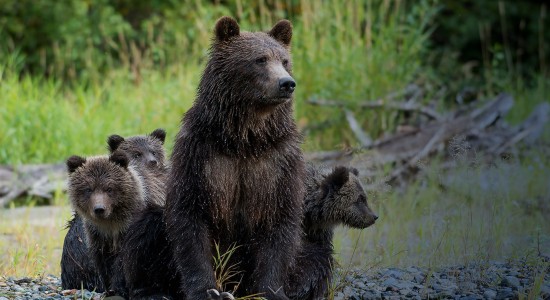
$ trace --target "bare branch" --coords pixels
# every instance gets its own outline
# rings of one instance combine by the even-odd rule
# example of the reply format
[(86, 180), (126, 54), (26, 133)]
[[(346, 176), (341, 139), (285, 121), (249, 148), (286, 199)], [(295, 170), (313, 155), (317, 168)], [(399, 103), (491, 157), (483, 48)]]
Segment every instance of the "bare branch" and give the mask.
[(344, 111), (350, 128), (363, 147), (368, 147), (373, 144), (372, 143), (372, 139), (364, 132), (359, 123), (356, 119), (354, 115), (350, 110), (346, 109)]

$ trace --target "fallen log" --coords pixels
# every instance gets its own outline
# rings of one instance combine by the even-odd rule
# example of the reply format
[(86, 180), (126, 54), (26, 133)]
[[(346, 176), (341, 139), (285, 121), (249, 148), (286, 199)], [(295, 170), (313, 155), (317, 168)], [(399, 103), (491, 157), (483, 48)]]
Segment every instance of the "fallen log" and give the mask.
[[(493, 156), (501, 155), (520, 142), (531, 144), (540, 137), (550, 117), (550, 104), (542, 103), (535, 108), (529, 117), (517, 126), (510, 126), (502, 120), (514, 105), (511, 95), (502, 94), (478, 108), (461, 109), (446, 114), (444, 118), (435, 119), (420, 127), (407, 132), (401, 132), (373, 142), (362, 128), (352, 112), (344, 109), (348, 122), (361, 146), (344, 150), (308, 153), (305, 155), (307, 160), (327, 166), (346, 165), (352, 164), (368, 177), (384, 179), (373, 185), (382, 185), (399, 179), (414, 170), (421, 168), (420, 162), (436, 152), (446, 151), (452, 154), (456, 144), (466, 143), (477, 152)], [(43, 165), (0, 166), (0, 207), (5, 207), (13, 200), (21, 197), (32, 196), (48, 199), (52, 199), (56, 191), (66, 191), (67, 172), (64, 164), (41, 164)], [(392, 172), (384, 172), (380, 167), (389, 163), (393, 163)]]
[(7, 166), (0, 166), (0, 207), (5, 207), (13, 200), (21, 197), (34, 196), (47, 199), (51, 199), (56, 191), (66, 191), (66, 168), (64, 164), (42, 164), (40, 165), (23, 165), (15, 167)]

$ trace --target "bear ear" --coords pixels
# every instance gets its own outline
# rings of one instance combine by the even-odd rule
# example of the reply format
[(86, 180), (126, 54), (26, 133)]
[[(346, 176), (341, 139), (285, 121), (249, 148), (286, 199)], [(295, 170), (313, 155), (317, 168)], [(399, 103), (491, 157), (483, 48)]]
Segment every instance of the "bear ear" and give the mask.
[(69, 174), (72, 173), (78, 168), (83, 165), (86, 161), (86, 159), (82, 157), (78, 156), (71, 156), (67, 161), (66, 163)]
[(284, 45), (288, 47), (290, 44), (292, 36), (292, 25), (290, 21), (286, 20), (280, 20), (280, 21), (276, 23), (272, 29), (267, 33), (276, 40), (280, 42)]
[(119, 151), (114, 151), (109, 158), (110, 161), (120, 166), (121, 167), (126, 169), (128, 167), (129, 161), (127, 157), (123, 152)]
[(114, 134), (114, 135), (109, 136), (107, 140), (109, 150), (111, 153), (115, 151), (125, 139), (122, 137), (118, 135)]
[(349, 179), (349, 171), (346, 167), (340, 166), (338, 166), (326, 177), (325, 182), (331, 186), (335, 187), (336, 189), (340, 189)]
[(359, 176), (359, 172), (358, 169), (351, 167), (350, 170), (350, 172), (354, 174), (355, 176)]
[(155, 130), (149, 135), (160, 140), (161, 144), (164, 144), (165, 139), (166, 135), (166, 131), (164, 129), (160, 128), (159, 128)]
[(240, 29), (238, 24), (236, 20), (230, 17), (224, 16), (219, 19), (216, 23), (215, 28), (215, 32), (216, 40), (220, 42), (226, 41), (235, 36), (238, 36), (240, 33)]

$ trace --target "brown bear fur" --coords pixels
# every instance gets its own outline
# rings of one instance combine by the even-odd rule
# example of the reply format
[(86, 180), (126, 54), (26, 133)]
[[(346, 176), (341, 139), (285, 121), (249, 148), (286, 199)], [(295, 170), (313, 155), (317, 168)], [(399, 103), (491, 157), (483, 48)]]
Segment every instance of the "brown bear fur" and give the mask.
[(223, 17), (216, 22), (215, 35), (208, 62), (200, 82), (196, 99), (191, 109), (185, 114), (181, 129), (176, 139), (168, 178), (165, 216), (166, 230), (178, 270), (182, 278), (181, 289), (189, 299), (207, 299), (207, 290), (216, 288), (212, 262), (212, 248), (215, 242), (220, 243), (222, 252), (234, 244), (241, 245), (232, 256), (232, 262), (237, 264), (243, 275), (237, 294), (243, 295), (260, 293), (268, 299), (287, 299), (283, 286), (300, 245), (305, 169), (300, 145), (301, 139), (293, 119), (292, 100), (295, 83), (291, 76), (290, 47), (292, 28), (289, 21), (280, 21), (268, 32), (242, 32), (234, 19)]
[(102, 156), (86, 158), (75, 156), (70, 157), (67, 161), (69, 174), (68, 185), (68, 194), (73, 208), (82, 220), (87, 244), (89, 257), (91, 258), (103, 285), (101, 289), (105, 291), (112, 290), (121, 295), (126, 294), (122, 266), (119, 257), (121, 243), (128, 228), (136, 214), (144, 208), (145, 204), (143, 197), (143, 184), (140, 177), (132, 166), (128, 166), (128, 159), (125, 154), (115, 151), (110, 157)]
[[(161, 205), (165, 203), (165, 185), (168, 168), (165, 159), (164, 141), (167, 133), (160, 128), (147, 135), (142, 135), (125, 138), (115, 134), (110, 136), (107, 141), (109, 150), (112, 154), (117, 149), (129, 158), (129, 163), (140, 176), (144, 187), (144, 200)], [(63, 289), (79, 289), (83, 287), (87, 289), (102, 292), (102, 284), (96, 269), (88, 256), (88, 248), (86, 242), (84, 229), (81, 218), (76, 213), (67, 225), (68, 231), (64, 240), (61, 262), (61, 276)]]
[(332, 278), (332, 270), (334, 266), (332, 238), (334, 228), (338, 225), (343, 224), (350, 227), (363, 229), (372, 225), (378, 218), (367, 204), (367, 197), (361, 183), (356, 169), (339, 166), (330, 172), (318, 168), (311, 164), (307, 164), (306, 195), (304, 205), (304, 209), (302, 249), (287, 283), (288, 296), (293, 299), (323, 299), (327, 290), (329, 282)]
[(145, 201), (163, 205), (165, 202), (165, 186), (168, 169), (165, 159), (164, 140), (165, 142), (166, 132), (160, 128), (147, 135), (143, 135), (133, 136), (126, 139), (119, 135), (110, 135), (107, 141), (111, 153), (118, 150), (127, 155), (130, 160), (130, 165), (132, 165), (143, 179), (145, 190)]
[[(292, 299), (322, 299), (332, 277), (332, 270), (334, 266), (332, 240), (334, 227), (341, 224), (355, 228), (365, 228), (373, 224), (377, 217), (368, 206), (366, 194), (362, 186), (356, 168), (337, 167), (332, 170), (316, 168), (313, 164), (308, 164), (306, 181), (307, 193), (305, 197), (303, 223), (302, 249), (298, 254), (296, 264), (287, 282), (287, 296)], [(180, 281), (166, 235), (162, 220), (163, 211), (161, 207), (148, 207), (131, 226), (124, 242), (124, 256), (123, 264), (131, 299), (139, 299), (184, 298), (178, 291)], [(150, 253), (159, 253), (151, 256)]]

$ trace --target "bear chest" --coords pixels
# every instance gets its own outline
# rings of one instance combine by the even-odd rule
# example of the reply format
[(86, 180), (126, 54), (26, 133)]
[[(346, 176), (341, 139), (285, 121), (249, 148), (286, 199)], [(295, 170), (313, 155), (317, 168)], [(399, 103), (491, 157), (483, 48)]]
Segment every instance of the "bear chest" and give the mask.
[(262, 222), (267, 217), (277, 213), (278, 202), (284, 200), (277, 196), (277, 190), (281, 185), (286, 177), (284, 170), (280, 165), (280, 161), (272, 157), (261, 159), (238, 159), (220, 155), (212, 158), (205, 165), (205, 175), (210, 203), (210, 208), (214, 222), (234, 226), (237, 222), (252, 226)]

